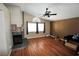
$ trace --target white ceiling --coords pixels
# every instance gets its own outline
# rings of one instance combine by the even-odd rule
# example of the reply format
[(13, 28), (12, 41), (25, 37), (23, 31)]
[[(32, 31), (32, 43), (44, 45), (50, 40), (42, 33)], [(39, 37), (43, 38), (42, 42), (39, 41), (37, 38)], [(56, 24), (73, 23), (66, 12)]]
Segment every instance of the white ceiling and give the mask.
[[(56, 21), (55, 20), (67, 19), (68, 18), (79, 17), (79, 3), (11, 3), (8, 5), (14, 5), (19, 6), (22, 10), (27, 12), (35, 16), (41, 16), (39, 17), (52, 20)], [(55, 16), (51, 16), (50, 18), (46, 17), (42, 17), (42, 16), (45, 12), (46, 7), (47, 9), (48, 7), (51, 12), (52, 10), (52, 13), (57, 13), (57, 15)]]

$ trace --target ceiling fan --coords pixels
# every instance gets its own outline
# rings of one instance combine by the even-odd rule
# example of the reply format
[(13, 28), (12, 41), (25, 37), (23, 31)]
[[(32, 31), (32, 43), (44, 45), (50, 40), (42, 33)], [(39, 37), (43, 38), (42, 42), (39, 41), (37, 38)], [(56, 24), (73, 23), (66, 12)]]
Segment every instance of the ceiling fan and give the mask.
[(52, 14), (51, 11), (48, 10), (48, 8), (46, 8), (45, 14), (42, 16), (46, 17), (44, 16), (51, 17), (49, 16), (53, 15), (57, 15), (57, 13), (54, 13)]

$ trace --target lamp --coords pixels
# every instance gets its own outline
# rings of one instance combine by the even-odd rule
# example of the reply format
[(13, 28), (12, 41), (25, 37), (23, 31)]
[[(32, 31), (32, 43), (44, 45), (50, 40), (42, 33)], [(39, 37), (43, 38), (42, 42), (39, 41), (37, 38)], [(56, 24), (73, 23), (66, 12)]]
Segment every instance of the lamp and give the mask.
[(41, 22), (40, 18), (38, 17), (34, 17), (32, 21), (33, 22)]

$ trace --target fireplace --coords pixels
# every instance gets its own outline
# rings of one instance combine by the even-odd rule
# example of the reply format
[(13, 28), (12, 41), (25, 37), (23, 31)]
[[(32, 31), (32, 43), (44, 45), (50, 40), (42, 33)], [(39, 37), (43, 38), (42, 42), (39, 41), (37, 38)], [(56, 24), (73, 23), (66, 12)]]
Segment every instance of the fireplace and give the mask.
[(21, 44), (22, 44), (22, 34), (19, 32), (13, 32), (13, 43), (14, 45)]

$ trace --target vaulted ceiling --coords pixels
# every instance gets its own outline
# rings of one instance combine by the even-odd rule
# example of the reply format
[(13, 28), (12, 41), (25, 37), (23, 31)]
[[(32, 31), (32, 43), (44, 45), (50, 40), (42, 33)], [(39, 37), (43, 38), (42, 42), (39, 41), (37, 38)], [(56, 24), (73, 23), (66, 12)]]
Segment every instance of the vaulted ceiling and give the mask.
[[(47, 19), (52, 20), (58, 20), (70, 18), (77, 17), (79, 17), (79, 3), (11, 3), (8, 5), (13, 5), (18, 6), (24, 11), (29, 13), (35, 16), (36, 16)], [(49, 8), (50, 11), (52, 11), (52, 13), (56, 13), (58, 14), (50, 17), (51, 18), (41, 16), (45, 13), (45, 9), (48, 8)]]

